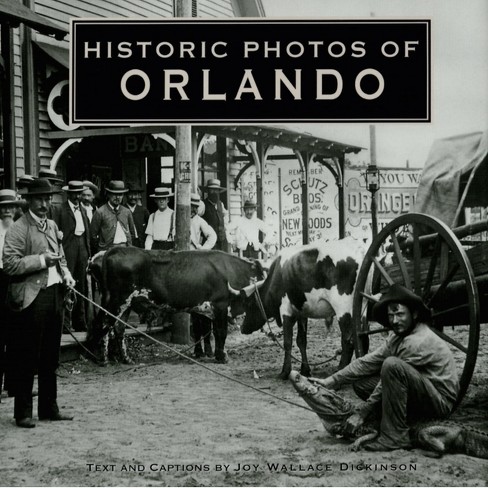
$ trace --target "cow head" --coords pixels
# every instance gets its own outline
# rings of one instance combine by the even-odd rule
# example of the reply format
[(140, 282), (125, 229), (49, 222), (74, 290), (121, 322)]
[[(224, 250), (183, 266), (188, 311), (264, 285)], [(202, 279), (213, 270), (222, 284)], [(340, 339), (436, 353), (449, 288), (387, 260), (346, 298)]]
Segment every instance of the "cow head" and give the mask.
[(89, 261), (88, 260), (87, 272), (90, 273), (93, 278), (100, 284), (102, 283), (102, 266), (103, 256), (107, 251), (100, 251), (91, 257)]
[(245, 334), (249, 334), (260, 329), (265, 324), (266, 320), (261, 307), (262, 301), (260, 289), (262, 288), (265, 283), (266, 279), (257, 281), (239, 290), (235, 290), (229, 285), (228, 285), (230, 293), (235, 296), (240, 298), (239, 302), (243, 305), (243, 310), (245, 313), (245, 317), (241, 327), (241, 333)]

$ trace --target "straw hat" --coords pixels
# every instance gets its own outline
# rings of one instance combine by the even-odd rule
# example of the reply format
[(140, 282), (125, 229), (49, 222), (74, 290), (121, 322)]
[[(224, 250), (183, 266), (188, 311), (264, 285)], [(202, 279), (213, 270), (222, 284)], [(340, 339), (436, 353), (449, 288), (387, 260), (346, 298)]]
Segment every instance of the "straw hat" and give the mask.
[(209, 179), (205, 188), (207, 190), (212, 189), (216, 189), (222, 192), (226, 190), (226, 188), (222, 187), (221, 188), (221, 183), (219, 179)]
[(17, 195), (15, 191), (10, 189), (3, 189), (1, 190), (0, 191), (0, 205), (19, 205), (20, 203), (18, 199), (17, 201), (16, 195)]
[(62, 188), (63, 191), (71, 193), (79, 193), (84, 192), (82, 191), (88, 188), (84, 186), (84, 185), (82, 181), (78, 181), (75, 180), (68, 182), (68, 185), (63, 187)]
[(158, 187), (160, 188), (156, 188), (155, 187), (154, 194), (150, 195), (151, 198), (168, 198), (174, 195), (175, 194), (170, 191), (170, 189), (162, 187)]

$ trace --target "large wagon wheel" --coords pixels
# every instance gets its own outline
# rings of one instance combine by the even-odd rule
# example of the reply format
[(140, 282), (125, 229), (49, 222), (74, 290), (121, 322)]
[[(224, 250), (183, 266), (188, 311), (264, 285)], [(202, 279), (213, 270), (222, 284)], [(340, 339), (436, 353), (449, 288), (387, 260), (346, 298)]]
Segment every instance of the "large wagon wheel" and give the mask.
[(384, 290), (393, 283), (402, 284), (422, 297), (432, 312), (433, 321), (431, 329), (446, 341), (454, 354), (460, 378), (460, 390), (456, 405), (461, 401), (468, 387), (475, 366), (478, 349), (480, 326), (480, 319), (478, 291), (471, 265), (465, 251), (452, 231), (441, 221), (425, 214), (411, 213), (397, 218), (383, 228), (368, 250), (359, 272), (353, 304), (353, 322), (355, 330), (355, 346), (356, 356), (360, 357), (368, 352), (370, 342), (378, 341), (378, 334), (387, 331), (377, 323), (369, 321), (372, 306)]

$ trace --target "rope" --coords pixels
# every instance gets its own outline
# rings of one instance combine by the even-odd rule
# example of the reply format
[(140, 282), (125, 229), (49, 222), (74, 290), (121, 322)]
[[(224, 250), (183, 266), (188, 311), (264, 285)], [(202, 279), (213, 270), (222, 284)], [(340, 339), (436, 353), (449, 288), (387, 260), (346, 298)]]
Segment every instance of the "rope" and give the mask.
[[(266, 322), (268, 326), (269, 331), (269, 335), (278, 346), (284, 351), (285, 351), (284, 347), (281, 344), (276, 338), (275, 334), (271, 331), (270, 321), (266, 314), (257, 286), (254, 283), (254, 289), (255, 287), (254, 293), (256, 297), (256, 300), (260, 309), (262, 315)], [(309, 367), (314, 367), (322, 365), (327, 363), (331, 361), (339, 355), (337, 353), (322, 362), (316, 363), (307, 363)], [(297, 358), (292, 354), (290, 353), (291, 358), (298, 362), (302, 363), (302, 360)]]
[(176, 350), (164, 343), (156, 339), (126, 322), (122, 320), (104, 308), (75, 289), (71, 288), (73, 291), (87, 301), (91, 303), (111, 317), (127, 327), (146, 337), (150, 340), (162, 346), (168, 350), (200, 367), (205, 369), (217, 375), (234, 382), (283, 402), (315, 413), (315, 411), (306, 406), (294, 402), (280, 397), (271, 393), (258, 388), (241, 381), (226, 374), (209, 367), (206, 365)]

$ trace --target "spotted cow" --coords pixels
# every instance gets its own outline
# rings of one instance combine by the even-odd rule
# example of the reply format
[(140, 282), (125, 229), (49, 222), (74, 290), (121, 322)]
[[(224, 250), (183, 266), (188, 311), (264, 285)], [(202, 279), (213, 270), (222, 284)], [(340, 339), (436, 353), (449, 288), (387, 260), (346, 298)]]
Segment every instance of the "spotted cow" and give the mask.
[[(254, 285), (231, 291), (246, 296), (245, 307), (246, 315), (240, 331), (244, 334), (249, 334), (260, 329), (266, 323), (266, 319), (275, 318), (279, 326), (283, 327), (284, 346), (285, 352), (283, 365), (280, 378), (287, 379), (291, 370), (291, 354), (294, 324), (298, 321), (297, 343), (302, 357), (301, 373), (307, 376), (311, 373), (306, 353), (307, 337), (307, 318), (326, 318), (326, 324), (330, 327), (331, 317), (336, 316), (341, 330), (342, 353), (340, 363), (340, 369), (350, 362), (353, 352), (352, 306), (353, 296), (358, 270), (364, 256), (364, 249), (359, 242), (351, 238), (341, 240), (322, 243), (315, 243), (300, 247), (283, 249), (271, 265), (267, 278)], [(262, 303), (263, 311), (258, 301)]]

